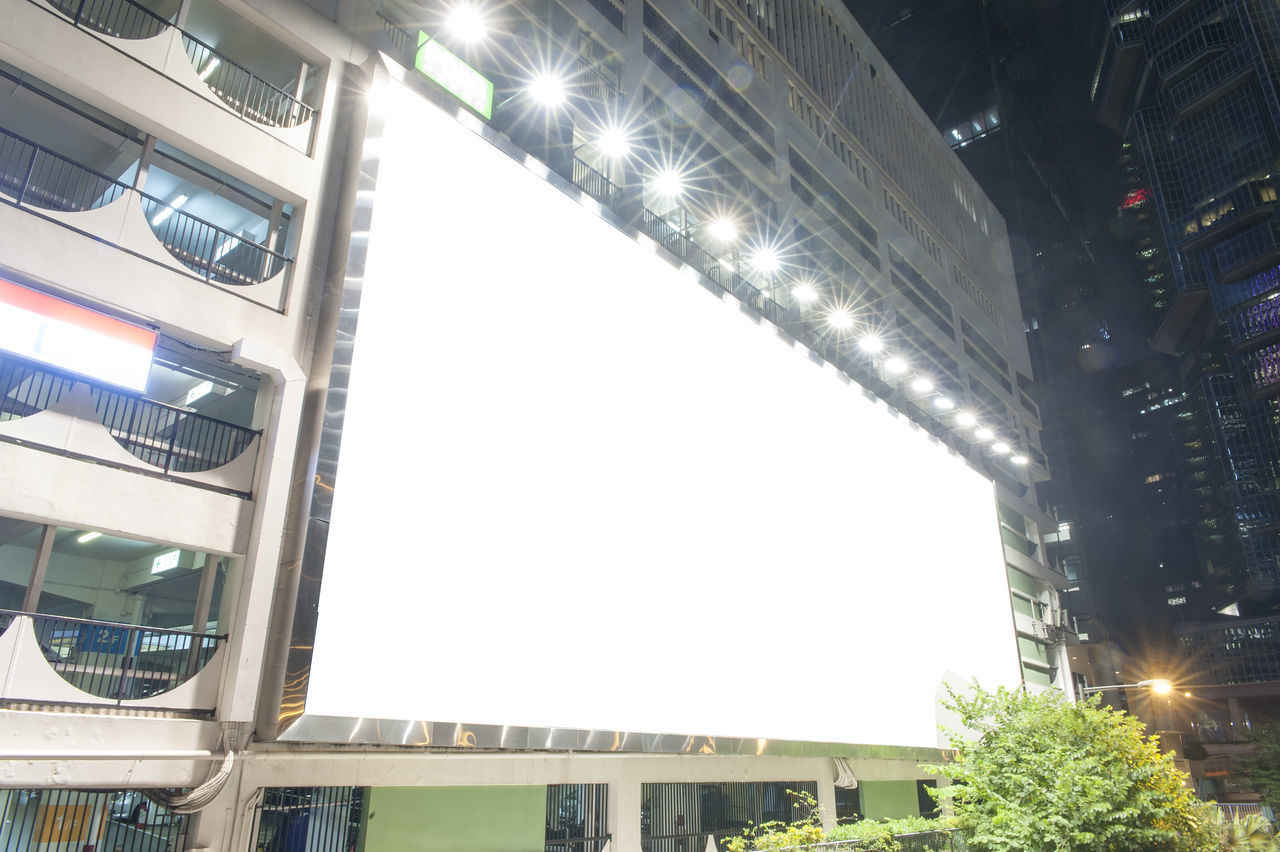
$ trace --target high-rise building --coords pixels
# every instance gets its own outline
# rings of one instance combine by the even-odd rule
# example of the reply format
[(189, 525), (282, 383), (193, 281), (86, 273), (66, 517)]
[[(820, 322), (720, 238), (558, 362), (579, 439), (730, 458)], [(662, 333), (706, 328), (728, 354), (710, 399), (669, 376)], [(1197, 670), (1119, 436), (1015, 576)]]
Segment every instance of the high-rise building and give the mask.
[[(1123, 419), (1113, 402), (1111, 369), (1134, 345), (1100, 283), (1104, 278), (1085, 213), (1090, 200), (1080, 197), (1081, 152), (1094, 143), (1072, 100), (1070, 81), (1083, 79), (1086, 71), (1058, 34), (1070, 30), (1070, 4), (960, 1), (927, 4), (876, 0), (845, 0), (945, 138), (1005, 217), (1037, 384), (1032, 396), (1044, 423), (1042, 441), (1053, 475), (1037, 489), (1040, 501), (1059, 523), (1046, 540), (1049, 558), (1065, 572), (1072, 622), (1084, 642), (1113, 641), (1132, 654), (1147, 641), (1141, 621), (1132, 617), (1125, 590), (1142, 544), (1134, 533), (1144, 525), (1140, 506), (1121, 497), (1136, 475)], [(1114, 683), (1109, 665), (1097, 667)]]
[(706, 849), (708, 840), (796, 812), (786, 790), (812, 793), (828, 818), (918, 814), (938, 747), (939, 697), (969, 680), (1071, 690), (1058, 592), (1066, 580), (1045, 558), (1044, 536), (1057, 528), (1035, 496), (1047, 471), (1005, 221), (845, 9), (801, 5), (637, 0), (543, 0), (499, 7), (279, 0), (0, 0), (0, 479), (0, 621), (3, 848), (362, 849)]
[(1270, 240), (1275, 192), (1270, 179), (1277, 150), (1274, 83), (1280, 17), (1270, 5), (1244, 2), (1098, 3), (1093, 30), (1097, 62), (1092, 92), (1098, 115), (1122, 133), (1125, 184), (1119, 208), (1134, 249), (1152, 346), (1177, 356), (1184, 403), (1173, 426), (1205, 597), (1180, 633), (1188, 651), (1214, 659), (1213, 680), (1274, 679), (1271, 675), (1245, 675), (1225, 659), (1238, 653), (1252, 658), (1271, 643), (1269, 629), (1251, 628), (1246, 642), (1237, 641), (1231, 619), (1248, 616), (1265, 619), (1274, 614), (1280, 544), (1276, 497), (1280, 437), (1271, 365), (1275, 357), (1270, 305), (1276, 292), (1275, 265), (1280, 258)]

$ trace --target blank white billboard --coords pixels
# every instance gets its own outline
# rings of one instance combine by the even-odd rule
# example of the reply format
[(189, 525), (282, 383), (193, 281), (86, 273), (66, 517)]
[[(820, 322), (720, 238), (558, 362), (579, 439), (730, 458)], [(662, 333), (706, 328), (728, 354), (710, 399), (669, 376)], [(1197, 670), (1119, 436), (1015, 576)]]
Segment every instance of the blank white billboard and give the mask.
[(307, 715), (916, 746), (936, 746), (936, 693), (944, 676), (996, 685), (1018, 683), (1019, 671), (992, 484), (907, 421), (712, 293), (672, 265), (403, 87), (394, 83), (374, 101), (385, 122), (376, 189), (306, 706)]

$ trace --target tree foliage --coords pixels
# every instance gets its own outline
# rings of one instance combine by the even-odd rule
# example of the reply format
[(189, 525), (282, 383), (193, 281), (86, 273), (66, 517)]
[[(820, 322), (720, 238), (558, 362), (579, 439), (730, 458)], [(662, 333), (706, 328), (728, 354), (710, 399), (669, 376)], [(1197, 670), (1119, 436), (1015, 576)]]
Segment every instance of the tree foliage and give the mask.
[(1250, 738), (1253, 747), (1250, 753), (1239, 760), (1238, 766), (1248, 785), (1257, 793), (1275, 810), (1280, 811), (1280, 722), (1254, 726)]
[(1146, 736), (1141, 722), (1125, 713), (1100, 706), (1097, 698), (1074, 704), (1057, 692), (1034, 693), (1001, 689), (993, 694), (975, 686), (969, 695), (952, 694), (947, 706), (958, 714), (969, 733), (947, 732), (956, 755), (953, 761), (929, 770), (957, 782), (938, 791), (945, 805), (948, 801), (972, 849), (986, 852), (1182, 852), (1217, 849), (1219, 839), (1214, 826), (1185, 783), (1185, 775), (1174, 768), (1172, 756), (1161, 753), (1156, 738)]

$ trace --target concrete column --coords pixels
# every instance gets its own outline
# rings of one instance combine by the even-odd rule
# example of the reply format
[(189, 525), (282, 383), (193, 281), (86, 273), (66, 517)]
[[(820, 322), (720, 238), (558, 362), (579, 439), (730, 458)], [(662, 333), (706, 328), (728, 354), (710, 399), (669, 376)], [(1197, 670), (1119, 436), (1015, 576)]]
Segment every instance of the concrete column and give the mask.
[(822, 770), (817, 779), (817, 801), (822, 817), (822, 826), (824, 830), (829, 832), (835, 828), (837, 817), (837, 808), (834, 782), (835, 772), (833, 760), (826, 760)]
[(145, 185), (147, 180), (150, 164), (153, 157), (156, 143), (156, 137), (148, 135), (145, 140), (139, 159), (138, 165), (133, 184), (133, 188), (140, 192), (145, 191)]
[(33, 562), (32, 570), (24, 598), (22, 608), (24, 612), (36, 612), (57, 528), (55, 525), (44, 525)]
[(1239, 699), (1235, 697), (1228, 697), (1228, 708), (1230, 723), (1230, 734), (1232, 739), (1239, 739), (1246, 736), (1248, 732), (1245, 722), (1245, 715), (1241, 706)]
[(609, 784), (608, 815), (608, 823), (612, 838), (609, 852), (641, 852), (640, 816), (642, 803), (642, 785), (639, 777), (622, 777)]

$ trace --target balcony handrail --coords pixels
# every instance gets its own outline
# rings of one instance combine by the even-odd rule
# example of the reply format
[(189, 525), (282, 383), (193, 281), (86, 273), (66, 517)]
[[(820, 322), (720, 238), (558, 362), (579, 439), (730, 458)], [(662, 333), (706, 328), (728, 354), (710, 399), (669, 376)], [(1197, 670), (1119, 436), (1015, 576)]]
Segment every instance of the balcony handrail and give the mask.
[[(284, 90), (242, 65), (236, 62), (203, 41), (184, 30), (180, 30), (183, 39), (200, 47), (212, 57), (216, 57), (221, 65), (233, 68), (247, 76), (250, 82), (255, 81), (280, 98), (289, 108), (288, 112), (299, 111), (295, 124), (301, 124), (310, 119), (316, 112), (316, 108), (306, 104), (292, 94)], [(241, 108), (242, 115), (247, 106), (247, 97)]]
[[(26, 165), (16, 197), (18, 206), (22, 206), (31, 187), (32, 174), (37, 156), (41, 154), (54, 161), (71, 166), (121, 191), (133, 190), (145, 201), (150, 202), (162, 210), (170, 207), (169, 202), (136, 189), (130, 185), (104, 174), (18, 134), (0, 127), (0, 137), (7, 137), (31, 148), (32, 152)], [(293, 259), (253, 239), (239, 235), (208, 221), (181, 210), (174, 210), (168, 218), (181, 222), (189, 222), (211, 230), (218, 238), (212, 241), (217, 244), (230, 239), (259, 251), (279, 262), (281, 270)], [(206, 279), (218, 259), (210, 259), (206, 264)]]
[(41, 153), (55, 160), (75, 167), (88, 174), (122, 190), (129, 190), (133, 187), (116, 179), (54, 151), (21, 135), (0, 127), (0, 137), (7, 137), (31, 148), (33, 152), (25, 173), (17, 198), (17, 205), (22, 204), (32, 176), (31, 172), (34, 165), (35, 154)]
[(194, 410), (148, 398), (144, 394), (133, 392), (40, 362), (31, 360), (11, 353), (0, 352), (0, 365), (9, 360), (20, 362), (34, 372), (42, 372), (51, 374), (70, 382), (86, 384), (92, 388), (103, 391), (168, 411), (178, 416), (183, 416), (237, 429), (257, 436), (262, 434), (262, 430), (243, 426), (208, 416)]
[(91, 0), (46, 0), (55, 8), (72, 18), (73, 25), (79, 26), (88, 21), (98, 25), (89, 28), (117, 37), (132, 39), (149, 38), (157, 35), (173, 25), (171, 21), (157, 14), (134, 0), (109, 0), (112, 5), (118, 4), (135, 13), (140, 13), (143, 19), (151, 23), (152, 31), (131, 35), (111, 27), (113, 20), (103, 20), (96, 17), (85, 17), (85, 10)]
[(164, 628), (120, 622), (74, 617), (0, 608), (0, 616), (16, 617), (21, 616), (33, 618), (45, 618), (85, 625), (120, 629), (124, 628), (141, 629), (153, 633), (165, 635), (185, 636), (191, 638), (213, 638), (220, 642), (229, 640), (230, 633), (216, 633), (180, 630), (171, 628)]
[[(0, 378), (8, 377), (5, 383), (15, 386), (30, 380), (30, 390), (16, 397), (0, 394), (0, 414), (11, 402), (31, 413), (47, 410), (59, 402), (76, 383), (88, 386), (96, 416), (114, 440), (127, 452), (140, 461), (162, 469), (165, 474), (179, 476), (222, 467), (242, 455), (262, 435), (262, 431), (215, 418), (192, 410), (149, 399), (142, 395), (8, 353), (0, 353)], [(25, 373), (18, 382), (10, 381), (18, 371)], [(248, 498), (252, 492), (245, 490), (232, 492)]]

